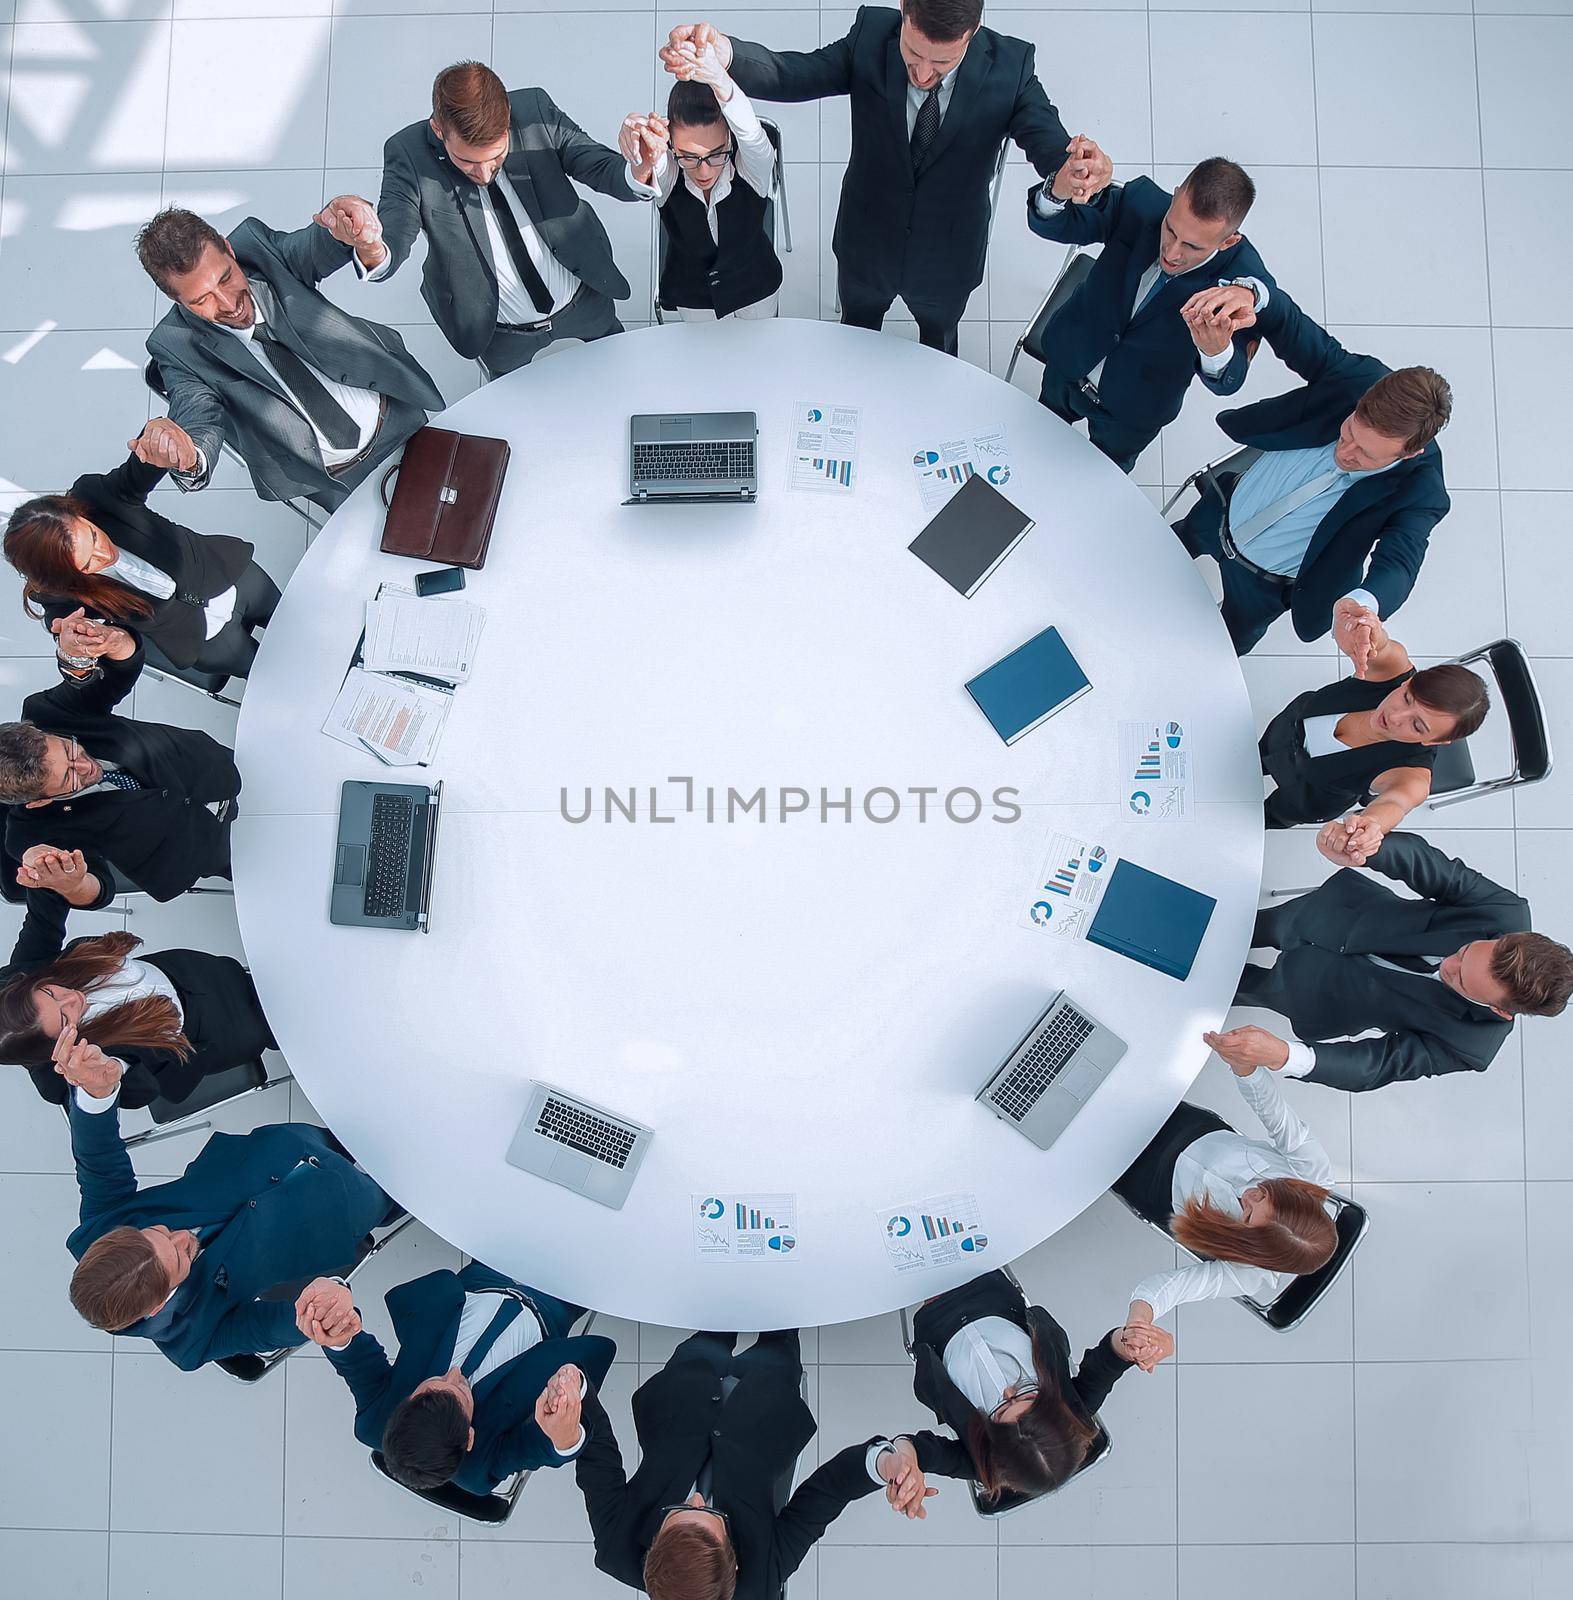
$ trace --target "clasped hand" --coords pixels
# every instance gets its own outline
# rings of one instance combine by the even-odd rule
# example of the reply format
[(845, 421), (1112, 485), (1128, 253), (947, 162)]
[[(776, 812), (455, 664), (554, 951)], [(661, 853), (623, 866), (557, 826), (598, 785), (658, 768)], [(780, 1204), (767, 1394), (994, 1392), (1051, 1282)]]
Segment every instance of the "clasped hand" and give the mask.
[(667, 119), (653, 113), (629, 113), (619, 128), (619, 148), (638, 182), (649, 183), (656, 167), (666, 151), (669, 134)]
[(937, 1494), (938, 1490), (927, 1486), (911, 1440), (904, 1438), (895, 1440), (891, 1449), (881, 1452), (875, 1467), (886, 1486), (887, 1501), (893, 1510), (912, 1519), (926, 1519), (925, 1500)]
[(51, 1053), (54, 1070), (73, 1086), (82, 1088), (92, 1099), (106, 1099), (120, 1082), (124, 1068), (119, 1060), (105, 1056), (98, 1046), (81, 1038), (75, 1024), (64, 1021)]
[(1324, 825), (1317, 835), (1317, 848), (1324, 857), (1340, 867), (1365, 865), (1381, 846), (1386, 834), (1378, 822), (1358, 812), (1343, 819), (1335, 819)]
[(559, 1451), (567, 1451), (575, 1445), (580, 1434), (584, 1375), (576, 1365), (566, 1362), (550, 1378), (537, 1399), (534, 1420)]
[(1228, 349), (1235, 334), (1254, 325), (1256, 320), (1256, 295), (1248, 285), (1226, 284), (1205, 289), (1190, 297), (1181, 308), (1181, 315), (1198, 350), (1205, 355), (1218, 356)]
[(1096, 196), (1112, 179), (1112, 161), (1093, 139), (1077, 134), (1067, 145), (1067, 157), (1056, 173), (1049, 189), (1055, 199), (1084, 205)]
[(307, 1284), (295, 1302), (297, 1328), (310, 1341), (324, 1347), (345, 1345), (363, 1329), (360, 1318), (354, 1306), (352, 1293), (348, 1286), (334, 1279), (319, 1277)]
[(95, 659), (116, 648), (129, 642), (129, 635), (123, 628), (96, 623), (87, 618), (84, 608), (78, 607), (75, 611), (52, 622), (50, 626), (57, 639), (57, 649), (62, 656)]

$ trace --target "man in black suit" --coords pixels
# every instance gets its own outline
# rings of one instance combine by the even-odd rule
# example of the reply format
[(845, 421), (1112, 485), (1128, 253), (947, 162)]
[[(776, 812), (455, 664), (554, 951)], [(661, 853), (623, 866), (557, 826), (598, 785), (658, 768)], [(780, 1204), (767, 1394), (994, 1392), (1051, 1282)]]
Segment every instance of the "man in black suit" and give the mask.
[(574, 1469), (592, 1522), (596, 1567), (655, 1600), (777, 1599), (781, 1587), (830, 1524), (850, 1502), (885, 1486), (891, 1505), (908, 1516), (924, 1516), (924, 1472), (940, 1441), (929, 1432), (895, 1440), (878, 1438), (849, 1446), (821, 1465), (787, 1498), (797, 1457), (817, 1430), (800, 1392), (801, 1362), (797, 1329), (761, 1335), (756, 1345), (734, 1357), (735, 1334), (697, 1333), (680, 1344), (662, 1371), (643, 1383), (632, 1400), (642, 1462), (629, 1480), (606, 1411), (591, 1393), (582, 1410), (589, 1436)]
[[(1234, 162), (1215, 156), (1198, 164), (1172, 195), (1144, 176), (1103, 188), (1082, 205), (1071, 201), (1071, 165), (1028, 191), (1027, 221), (1033, 233), (1062, 244), (1103, 246), (1084, 279), (1049, 323), (1043, 342), (1046, 358), (1040, 400), (1066, 422), (1087, 421), (1090, 441), (1127, 473), (1161, 428), (1177, 416), (1193, 378), (1219, 396), (1238, 392), (1262, 336), (1297, 371), (1323, 355), (1328, 336), (1279, 291), (1254, 247), (1239, 231), (1257, 192), (1248, 174)], [(1104, 169), (1108, 159), (1088, 140), (1086, 159)]]
[[(1264, 1007), (1288, 1016), (1296, 1037), (1286, 1040), (1257, 1026), (1206, 1037), (1230, 1067), (1262, 1066), (1342, 1089), (1364, 1092), (1397, 1081), (1488, 1067), (1512, 1030), (1515, 1014), (1559, 1016), (1573, 991), (1573, 951), (1530, 929), (1530, 908), (1523, 898), (1446, 855), (1417, 834), (1390, 832), (1365, 862), (1369, 868), (1415, 891), (1419, 899), (1402, 898), (1347, 866), (1314, 891), (1259, 914), (1252, 943), (1283, 951), (1274, 967), (1245, 966), (1235, 1004)], [(1324, 854), (1342, 864), (1334, 823), (1319, 841)], [(1378, 1038), (1349, 1039), (1369, 1029), (1382, 1030)]]
[[(851, 149), (833, 240), (843, 323), (877, 330), (898, 295), (913, 313), (922, 343), (956, 353), (959, 322), (971, 293), (983, 278), (988, 240), (992, 175), (1003, 142), (1014, 139), (1043, 177), (1058, 171), (1072, 143), (1035, 74), (1033, 45), (980, 26), (982, 0), (905, 0), (902, 9), (861, 6), (847, 36), (812, 52), (779, 52), (719, 33), (710, 23), (679, 25), (660, 54), (671, 72), (687, 76), (697, 55), (711, 47), (745, 94), (788, 103), (848, 94), (851, 102)], [(1091, 194), (1083, 161), (1077, 158), (1079, 199)]]
[[(143, 652), (133, 636), (119, 628), (99, 628), (93, 649), (101, 650), (98, 674), (86, 680), (70, 678), (23, 701), (21, 721), (0, 725), (0, 804), (6, 805), (5, 855), (19, 862), (30, 847), (48, 844), (66, 851), (80, 849), (102, 889), (90, 906), (106, 905), (120, 887), (145, 889), (155, 900), (170, 901), (206, 875), (230, 876), (230, 831), (242, 782), (231, 751), (204, 732), (116, 716), (114, 708), (132, 692), (143, 666)], [(74, 648), (69, 621), (60, 642), (67, 654)]]
[(1207, 489), (1175, 531), (1191, 555), (1217, 559), (1223, 583), (1222, 617), (1240, 656), (1255, 646), (1281, 612), (1290, 611), (1297, 636), (1309, 642), (1329, 632), (1337, 601), (1350, 596), (1388, 620), (1409, 595), (1424, 559), (1431, 531), (1450, 508), (1437, 436), (1451, 416), (1451, 391), (1443, 377), (1426, 367), (1391, 370), (1375, 357), (1350, 353), (1325, 334), (1323, 340), (1295, 340), (1280, 352), (1308, 382), (1299, 389), (1218, 414), (1218, 425), (1229, 438), (1260, 453), (1243, 471), (1219, 473), (1219, 490)]
[(242, 457), (262, 499), (280, 500), (303, 495), (330, 512), (443, 403), (440, 393), (394, 329), (351, 316), (325, 298), (317, 285), (352, 258), (351, 226), (339, 201), (332, 201), (312, 225), (284, 234), (248, 217), (226, 238), (190, 211), (166, 208), (141, 229), (136, 246), (142, 266), (175, 303), (146, 341), (168, 402), (168, 415), (149, 422), (131, 447), (143, 462), (170, 470), (178, 487), (194, 491), (207, 485), (226, 441)]
[(626, 202), (645, 197), (630, 186), (624, 156), (592, 139), (539, 88), (508, 92), (497, 75), (481, 63), (466, 60), (442, 70), (433, 84), (431, 117), (398, 131), (385, 144), (381, 194), (375, 211), (353, 196), (333, 202), (365, 255), (357, 257), (362, 276), (381, 282), (400, 268), (420, 232), (428, 241), (421, 292), (438, 325), (457, 353), (480, 360), (493, 377), (521, 367), (557, 338), (592, 340), (623, 331), (613, 302), (631, 294), (599, 217), (574, 188), (574, 182)]

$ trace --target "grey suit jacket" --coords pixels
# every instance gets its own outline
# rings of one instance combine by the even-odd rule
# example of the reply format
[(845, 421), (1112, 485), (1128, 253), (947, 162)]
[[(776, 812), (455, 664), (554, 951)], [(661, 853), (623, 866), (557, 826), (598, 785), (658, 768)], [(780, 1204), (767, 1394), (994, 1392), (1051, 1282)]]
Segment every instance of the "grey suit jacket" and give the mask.
[[(279, 501), (299, 494), (335, 501), (345, 489), (326, 474), (311, 426), (243, 341), (176, 304), (156, 326), (146, 342), (167, 387), (169, 414), (203, 453), (206, 469), (198, 478), (174, 479), (184, 489), (205, 487), (226, 440), (246, 462), (260, 497)], [(316, 223), (284, 234), (248, 217), (229, 234), (229, 243), (248, 277), (261, 278), (271, 290), (276, 310), (272, 323), (279, 338), (332, 379), (387, 396), (406, 435), (444, 401), (436, 386), (393, 329), (350, 315), (325, 298), (316, 285), (348, 261), (352, 252)]]
[[(421, 292), (436, 322), (459, 355), (479, 357), (495, 335), (499, 300), (480, 187), (455, 169), (427, 120), (396, 132), (385, 144), (382, 186), (378, 206), (384, 241), (392, 256), (389, 276), (403, 264), (418, 233), (426, 233), (428, 245)], [(593, 140), (540, 89), (530, 88), (511, 92), (510, 146), (503, 170), (551, 254), (583, 283), (613, 300), (630, 296), (630, 286), (616, 266), (604, 226), (570, 180), (624, 201), (642, 198), (627, 184), (623, 156)]]

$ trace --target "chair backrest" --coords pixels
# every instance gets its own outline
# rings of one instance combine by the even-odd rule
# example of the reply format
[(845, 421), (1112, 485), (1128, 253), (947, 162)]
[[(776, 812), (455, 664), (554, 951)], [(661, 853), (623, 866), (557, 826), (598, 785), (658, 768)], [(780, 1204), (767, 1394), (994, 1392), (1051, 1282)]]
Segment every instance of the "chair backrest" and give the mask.
[(1049, 327), (1090, 273), (1097, 258), (1082, 250), (1074, 250), (1067, 256), (1059, 274), (1024, 335), (1021, 347), (1024, 353), (1041, 362), (1046, 362), (1045, 336)]
[(1484, 653), (1497, 679), (1503, 708), (1507, 715), (1521, 782), (1539, 781), (1551, 773), (1553, 759), (1548, 728), (1540, 695), (1526, 652), (1518, 640), (1504, 639), (1486, 647)]
[(143, 374), (146, 385), (159, 399), (167, 401), (168, 397), (167, 387), (156, 360), (150, 357), (144, 365)]
[(1458, 791), (1474, 784), (1476, 780), (1475, 769), (1467, 738), (1459, 738), (1439, 747), (1432, 771), (1431, 794), (1440, 795)]
[(991, 237), (1003, 183), (1011, 142), (1007, 139), (1002, 141), (997, 155), (991, 180), (990, 195), (989, 232)]
[(174, 1102), (158, 1097), (149, 1103), (148, 1110), (153, 1122), (161, 1126), (209, 1109), (236, 1096), (258, 1089), (268, 1082), (268, 1070), (261, 1060), (257, 1059), (205, 1074), (185, 1099)]
[(1337, 1241), (1333, 1255), (1325, 1265), (1314, 1272), (1294, 1277), (1272, 1302), (1264, 1304), (1247, 1297), (1238, 1297), (1245, 1308), (1275, 1331), (1285, 1332), (1297, 1327), (1331, 1289), (1347, 1267), (1354, 1251), (1367, 1231), (1369, 1220), (1365, 1209), (1352, 1200), (1333, 1193), (1331, 1197), (1336, 1206), (1335, 1221)]
[(401, 1483), (391, 1473), (380, 1450), (372, 1450), (370, 1457), (372, 1467), (380, 1476), (423, 1501), (445, 1512), (487, 1525), (496, 1526), (506, 1522), (514, 1507), (517, 1497), (496, 1493), (477, 1495), (457, 1487), (450, 1482), (428, 1489), (413, 1489)]
[(1100, 1417), (1097, 1431), (1086, 1456), (1075, 1472), (1060, 1484), (1035, 1494), (1026, 1494), (1006, 1490), (996, 1499), (990, 1500), (976, 1481), (969, 1482), (969, 1490), (976, 1515), (986, 1519), (1002, 1517), (1058, 1492), (1104, 1460), (1112, 1447), (1112, 1441)]

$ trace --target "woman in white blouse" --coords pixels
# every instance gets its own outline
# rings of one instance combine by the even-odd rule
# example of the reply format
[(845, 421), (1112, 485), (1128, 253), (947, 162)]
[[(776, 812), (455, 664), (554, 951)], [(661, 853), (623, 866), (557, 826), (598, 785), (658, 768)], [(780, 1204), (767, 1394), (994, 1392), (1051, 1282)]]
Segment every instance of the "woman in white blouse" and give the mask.
[(932, 1469), (943, 1475), (974, 1480), (991, 1500), (1006, 1494), (1035, 1496), (1063, 1484), (1083, 1465), (1099, 1433), (1098, 1411), (1115, 1382), (1134, 1364), (1148, 1371), (1174, 1348), (1171, 1336), (1151, 1325), (1112, 1330), (1073, 1367), (1067, 1334), (1044, 1308), (1031, 1305), (1004, 1273), (996, 1270), (933, 1299), (919, 1308), (912, 1323), (916, 1397), (957, 1434), (958, 1443), (938, 1438), (941, 1449)]
[(1150, 1324), (1180, 1303), (1227, 1296), (1274, 1297), (1290, 1277), (1314, 1271), (1330, 1260), (1336, 1245), (1336, 1228), (1326, 1206), (1332, 1167), (1325, 1149), (1285, 1101), (1272, 1070), (1234, 1068), (1236, 1086), (1261, 1121), (1270, 1142), (1248, 1139), (1209, 1111), (1183, 1102), (1113, 1188), (1142, 1216), (1162, 1226), (1201, 1261), (1148, 1275), (1132, 1291), (1130, 1324)]

